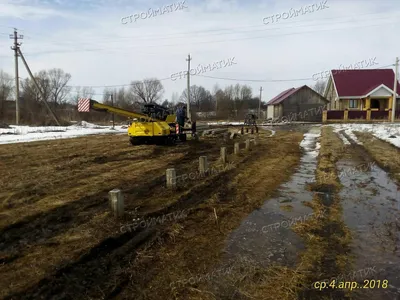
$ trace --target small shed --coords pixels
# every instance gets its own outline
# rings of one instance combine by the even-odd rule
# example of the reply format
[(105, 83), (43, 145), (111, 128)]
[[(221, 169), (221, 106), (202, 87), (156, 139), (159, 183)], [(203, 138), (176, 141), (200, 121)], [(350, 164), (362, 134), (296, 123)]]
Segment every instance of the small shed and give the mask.
[(290, 121), (297, 121), (318, 122), (322, 122), (322, 111), (327, 108), (328, 100), (318, 93), (306, 85), (296, 88), (291, 88), (282, 92), (267, 103), (268, 107), (267, 112), (267, 118), (277, 119), (281, 119), (285, 118)]

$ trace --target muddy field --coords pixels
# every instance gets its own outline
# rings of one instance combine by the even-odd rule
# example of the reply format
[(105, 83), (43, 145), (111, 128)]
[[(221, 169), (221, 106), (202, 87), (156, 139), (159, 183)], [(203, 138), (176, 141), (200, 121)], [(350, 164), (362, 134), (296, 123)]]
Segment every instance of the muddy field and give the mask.
[[(357, 144), (344, 134), (351, 144), (345, 145), (329, 126), (297, 125), (270, 130), (266, 127), (257, 136), (258, 143), (246, 152), (244, 141), (257, 135), (245, 135), (233, 140), (216, 137), (206, 137), (171, 147), (153, 146), (131, 146), (126, 135), (102, 135), (63, 140), (0, 145), (0, 299), (355, 299), (400, 299), (400, 150), (368, 133), (355, 133), (363, 145)], [(111, 215), (107, 193), (114, 188), (122, 189), (125, 199), (125, 217), (117, 220)], [(340, 281), (357, 281), (361, 287), (353, 290), (342, 288), (315, 289), (314, 282), (333, 279)], [(173, 166), (179, 176), (175, 190), (165, 188), (165, 171)], [(199, 156), (207, 156), (212, 172), (204, 177), (197, 172)], [(387, 288), (362, 288), (366, 280), (388, 280)], [(222, 146), (228, 147), (228, 162), (225, 166), (218, 160)], [(233, 142), (241, 142), (240, 155), (233, 155)]]

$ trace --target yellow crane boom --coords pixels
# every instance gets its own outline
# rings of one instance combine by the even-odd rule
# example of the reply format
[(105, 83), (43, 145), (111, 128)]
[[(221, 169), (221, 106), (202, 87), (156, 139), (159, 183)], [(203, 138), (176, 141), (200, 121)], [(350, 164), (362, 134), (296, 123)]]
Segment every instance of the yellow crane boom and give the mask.
[(155, 121), (163, 121), (161, 120), (154, 119), (149, 116), (145, 114), (135, 112), (120, 108), (100, 103), (94, 100), (90, 100), (90, 109), (92, 109), (98, 111), (103, 111), (131, 118), (143, 119), (148, 122)]

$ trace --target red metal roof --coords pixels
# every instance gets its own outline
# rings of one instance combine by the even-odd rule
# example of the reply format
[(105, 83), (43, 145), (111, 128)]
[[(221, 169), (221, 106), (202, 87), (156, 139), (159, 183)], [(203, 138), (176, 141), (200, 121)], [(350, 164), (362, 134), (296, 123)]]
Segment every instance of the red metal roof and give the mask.
[[(333, 79), (336, 87), (337, 91), (339, 97), (354, 96), (359, 97), (363, 96), (367, 94), (376, 88), (380, 85), (383, 84), (391, 90), (393, 90), (394, 80), (394, 71), (391, 69), (369, 69), (365, 70), (332, 70)], [(398, 83), (397, 91), (399, 94), (400, 88), (400, 83)]]
[(267, 103), (267, 105), (276, 104), (280, 103), (285, 97), (286, 99), (286, 95), (290, 92), (294, 90), (295, 90), (295, 88), (291, 88), (289, 89), (288, 89), (282, 92), (276, 96)]
[(307, 85), (304, 85), (298, 88), (291, 88), (282, 92), (278, 95), (272, 99), (266, 104), (268, 105), (275, 105), (280, 103), (296, 92), (302, 88), (306, 86)]

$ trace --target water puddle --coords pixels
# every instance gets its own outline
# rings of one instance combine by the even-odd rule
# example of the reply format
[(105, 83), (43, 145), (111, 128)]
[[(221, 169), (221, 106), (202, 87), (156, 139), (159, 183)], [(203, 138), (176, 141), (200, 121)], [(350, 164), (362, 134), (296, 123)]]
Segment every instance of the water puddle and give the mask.
[[(366, 289), (356, 290), (361, 293), (356, 299), (372, 299), (376, 300), (391, 299), (400, 299), (400, 213), (399, 209), (400, 195), (397, 185), (389, 178), (388, 174), (375, 164), (370, 164), (370, 168), (360, 168), (360, 164), (352, 156), (352, 159), (343, 159), (337, 163), (338, 173), (346, 175), (339, 177), (343, 187), (339, 195), (342, 200), (343, 214), (344, 221), (353, 234), (352, 253), (355, 257), (355, 270), (374, 267), (376, 271), (373, 278), (377, 280), (388, 280), (389, 285), (387, 289)], [(365, 278), (360, 278), (362, 284)], [(358, 170), (350, 173), (349, 170)]]
[(317, 159), (319, 147), (317, 140), (320, 135), (321, 131), (319, 127), (312, 127), (309, 132), (305, 134), (304, 138), (300, 145), (304, 151), (300, 165), (290, 181), (282, 185), (277, 192), (277, 196), (271, 199), (267, 200), (261, 208), (251, 213), (233, 233), (229, 237), (225, 251), (227, 260), (236, 257), (247, 257), (256, 262), (265, 268), (273, 262), (284, 265), (293, 266), (296, 262), (297, 256), (300, 251), (304, 249), (304, 245), (302, 239), (290, 229), (293, 224), (299, 222), (303, 222), (309, 218), (313, 213), (312, 209), (302, 204), (303, 201), (311, 201), (313, 197), (313, 193), (305, 189), (307, 184), (315, 181), (315, 172), (317, 165)]

